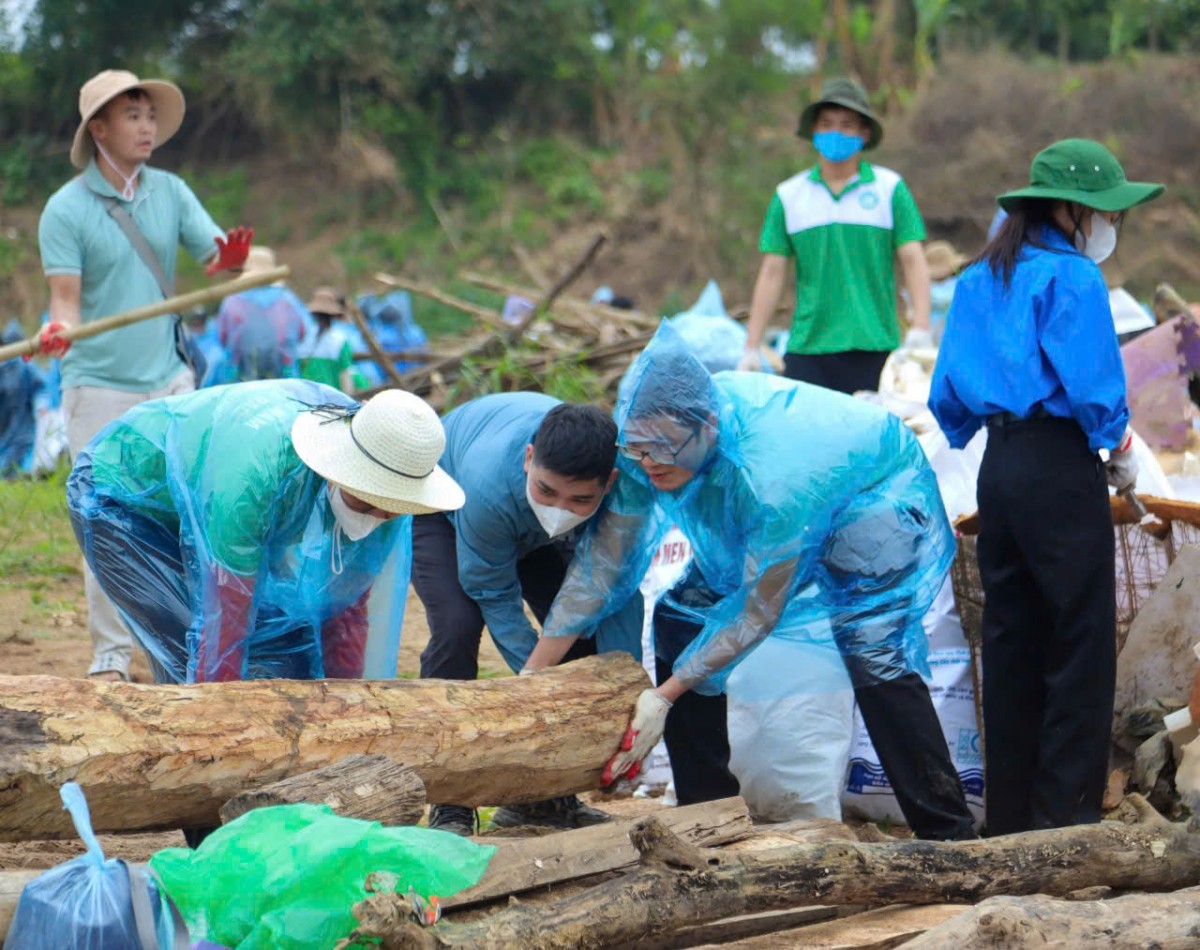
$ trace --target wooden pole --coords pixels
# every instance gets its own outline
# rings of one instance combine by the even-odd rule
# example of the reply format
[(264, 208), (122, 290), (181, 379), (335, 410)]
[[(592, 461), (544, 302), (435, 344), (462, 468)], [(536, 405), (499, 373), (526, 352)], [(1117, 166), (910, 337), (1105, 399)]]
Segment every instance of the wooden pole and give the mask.
[[(63, 330), (59, 336), (72, 341), (86, 339), (156, 317), (178, 313), (193, 308), (210, 304), (236, 293), (285, 279), (291, 274), (287, 265), (243, 275), (233, 280), (188, 293), (179, 295)], [(35, 355), (39, 349), (38, 336), (0, 347), (0, 362), (25, 355)]]
[(378, 272), (373, 279), (379, 282), (392, 287), (406, 290), (471, 315), (495, 330), (507, 332), (512, 326), (504, 321), (499, 314), (465, 300), (444, 292), (437, 288), (421, 282), (394, 275)]
[(382, 348), (365, 320), (356, 304), (347, 300), (347, 308), (352, 320), (360, 332), (373, 358), (396, 385), (403, 388), (404, 380), (392, 360)]
[(62, 808), (58, 790), (63, 782), (76, 780), (86, 792), (97, 832), (217, 825), (219, 807), (239, 792), (330, 765), (356, 753), (379, 754), (411, 767), (424, 782), (430, 800), (472, 806), (537, 800), (598, 787), (603, 766), (616, 749), (637, 697), (648, 681), (644, 670), (629, 654), (613, 653), (577, 661), (530, 676), (463, 682), (436, 680), (267, 680), (187, 685), (140, 685), (40, 676), (0, 676), (0, 841), (74, 836), (70, 816)]

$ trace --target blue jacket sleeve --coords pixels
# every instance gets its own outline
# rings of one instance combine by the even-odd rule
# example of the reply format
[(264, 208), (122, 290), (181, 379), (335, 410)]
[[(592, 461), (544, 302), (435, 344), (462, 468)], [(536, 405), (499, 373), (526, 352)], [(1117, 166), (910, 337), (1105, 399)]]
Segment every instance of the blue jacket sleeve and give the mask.
[(564, 582), (554, 602), (543, 631), (543, 636), (591, 636), (600, 622), (620, 611), (636, 593), (653, 557), (654, 552), (669, 526), (655, 503), (653, 489), (622, 473), (603, 509), (577, 545)]
[(1081, 280), (1075, 273), (1066, 281), (1057, 277), (1050, 282), (1043, 297), (1037, 301), (1041, 349), (1057, 374), (1068, 399), (1073, 417), (1087, 435), (1091, 449), (1112, 448), (1119, 443), (1129, 422), (1124, 371), (1105, 284), (1097, 268), (1094, 278)]
[(458, 573), (462, 589), (479, 605), (485, 622), (503, 657), (514, 672), (520, 670), (539, 637), (525, 613), (518, 573), (516, 533), (511, 523), (499, 509), (469, 502), (456, 517)]
[(953, 349), (944, 341), (932, 378), (928, 405), (952, 448), (960, 449), (966, 446), (980, 426), (981, 421), (963, 402), (955, 390), (947, 368), (953, 364)]

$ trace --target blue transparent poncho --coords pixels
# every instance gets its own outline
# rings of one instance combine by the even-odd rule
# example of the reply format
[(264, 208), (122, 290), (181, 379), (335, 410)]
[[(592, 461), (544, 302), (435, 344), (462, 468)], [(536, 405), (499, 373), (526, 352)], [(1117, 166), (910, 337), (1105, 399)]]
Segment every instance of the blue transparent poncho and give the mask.
[(623, 383), (616, 411), (621, 443), (668, 458), (676, 451), (675, 464), (694, 471), (693, 477), (675, 491), (656, 490), (641, 463), (620, 457), (621, 476), (608, 512), (582, 542), (546, 624), (545, 636), (580, 635), (624, 601), (646, 571), (658, 541), (671, 523), (677, 525), (692, 543), (696, 568), (666, 597), (670, 607), (698, 623), (699, 631), (674, 664), (675, 675), (700, 693), (719, 693), (735, 665), (769, 634), (807, 645), (806, 658), (821, 675), (806, 677), (811, 692), (844, 688), (848, 671), (855, 686), (865, 686), (916, 671), (928, 675), (922, 618), (942, 584), (955, 548), (934, 475), (916, 439), (899, 418), (869, 404), (829, 390), (759, 373), (721, 373), (711, 377), (670, 325), (663, 325)]
[(354, 406), (353, 399), (327, 386), (301, 379), (228, 385), (140, 405), (100, 432), (77, 460), (68, 484), (68, 499), (75, 530), (89, 564), (136, 637), (170, 681), (191, 681), (231, 677), (213, 671), (236, 666), (234, 678), (394, 677), (409, 565), (411, 518), (405, 515), (381, 524), (362, 540), (351, 542), (337, 531), (325, 480), (300, 461), (289, 437), (295, 417), (316, 405)]

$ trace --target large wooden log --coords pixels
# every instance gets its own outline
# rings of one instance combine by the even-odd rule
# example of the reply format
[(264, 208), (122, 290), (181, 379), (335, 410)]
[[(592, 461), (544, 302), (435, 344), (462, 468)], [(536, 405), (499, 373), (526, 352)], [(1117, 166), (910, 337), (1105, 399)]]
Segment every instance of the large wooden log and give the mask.
[(186, 686), (121, 684), (40, 676), (0, 676), (0, 841), (72, 836), (74, 832), (59, 799), (58, 788), (71, 779), (84, 786), (96, 831), (123, 831), (216, 825), (220, 806), (242, 790), (329, 765), (355, 753), (377, 753), (411, 766), (424, 782), (431, 801), (471, 805), (529, 801), (598, 787), (601, 768), (611, 755), (647, 678), (641, 666), (626, 654), (611, 654), (570, 663), (529, 677), (474, 681), (257, 681)]
[(1102, 901), (1064, 901), (1045, 896), (992, 898), (903, 945), (908, 950), (1004, 950), (1008, 948), (1063, 948), (1102, 947), (1108, 950), (1143, 950), (1147, 948), (1183, 950), (1200, 946), (1200, 887), (1169, 894), (1135, 894)]
[(259, 808), (300, 803), (327, 805), (339, 816), (377, 822), (390, 826), (415, 825), (423, 817), (426, 801), (424, 784), (414, 770), (380, 755), (354, 755), (327, 767), (290, 776), (277, 782), (240, 793), (224, 804), (219, 812), (222, 823), (227, 824), (249, 811)]
[(630, 836), (644, 859), (640, 871), (541, 907), (515, 905), (468, 924), (445, 921), (433, 930), (422, 930), (397, 911), (400, 895), (380, 895), (357, 904), (354, 913), (365, 931), (382, 937), (384, 950), (521, 947), (525, 950), (607, 947), (655, 937), (710, 920), (810, 904), (972, 903), (991, 896), (1041, 893), (1060, 896), (1095, 885), (1150, 891), (1173, 890), (1200, 880), (1200, 837), (1159, 818), (1130, 826), (1108, 823), (1017, 834), (979, 841), (947, 843), (909, 840), (873, 844), (835, 841), (738, 854), (692, 847), (671, 834), (655, 817), (641, 821)]

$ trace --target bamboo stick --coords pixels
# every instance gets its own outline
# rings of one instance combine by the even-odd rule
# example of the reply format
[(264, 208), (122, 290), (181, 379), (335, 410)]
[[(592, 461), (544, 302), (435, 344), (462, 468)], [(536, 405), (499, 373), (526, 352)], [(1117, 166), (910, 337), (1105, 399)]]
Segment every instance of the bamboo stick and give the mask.
[[(207, 305), (239, 292), (287, 278), (291, 272), (287, 265), (268, 270), (246, 274), (233, 280), (188, 293), (171, 297), (117, 314), (64, 329), (59, 335), (63, 338), (72, 341), (86, 339), (156, 317), (182, 312), (188, 309)], [(0, 347), (0, 362), (21, 356), (36, 354), (40, 348), (37, 335), (28, 339)]]
[(356, 304), (347, 300), (347, 309), (352, 320), (358, 329), (371, 353), (374, 360), (397, 385), (403, 387), (403, 379), (392, 360), (381, 347)]
[(378, 272), (374, 278), (377, 282), (393, 287), (406, 290), (443, 304), (473, 316), (495, 330), (505, 332), (511, 329), (511, 325), (507, 323), (495, 312), (444, 292), (433, 286), (398, 276)]

